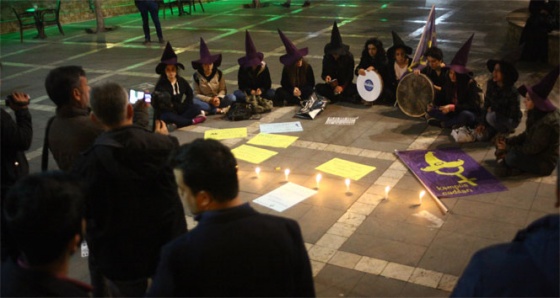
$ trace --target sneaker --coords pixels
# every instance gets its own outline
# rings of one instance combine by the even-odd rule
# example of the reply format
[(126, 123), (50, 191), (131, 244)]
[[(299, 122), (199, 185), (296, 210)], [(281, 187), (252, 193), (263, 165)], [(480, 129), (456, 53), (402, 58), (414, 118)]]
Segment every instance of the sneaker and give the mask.
[(302, 7), (309, 7), (311, 5), (310, 1), (305, 1), (302, 5)]
[(147, 45), (151, 43), (151, 40), (147, 39), (145, 39), (145, 42), (144, 40), (143, 45)]
[(290, 3), (286, 3), (288, 2), (281, 4), (281, 6), (286, 8), (290, 8)]
[(221, 114), (227, 114), (227, 113), (229, 110), (231, 106), (228, 106), (220, 109), (218, 109), (218, 113)]
[(198, 115), (200, 116), (196, 116), (193, 120), (193, 125), (194, 125), (205, 122), (205, 121), (207, 118), (207, 117), (203, 115)]

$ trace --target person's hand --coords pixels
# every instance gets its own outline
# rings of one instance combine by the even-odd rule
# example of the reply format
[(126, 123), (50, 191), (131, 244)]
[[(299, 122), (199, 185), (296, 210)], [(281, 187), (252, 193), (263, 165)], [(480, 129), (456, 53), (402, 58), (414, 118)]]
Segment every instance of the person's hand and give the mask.
[(325, 82), (328, 83), (330, 83), (332, 79), (328, 74), (325, 78)]
[(484, 132), (485, 130), (485, 126), (484, 124), (480, 124), (476, 126), (475, 131), (480, 134)]
[(154, 132), (160, 134), (164, 135), (168, 135), (169, 133), (166, 123), (162, 120), (158, 120), (160, 119), (156, 120), (155, 121), (155, 128)]
[(256, 94), (256, 90), (251, 90), (251, 93), (249, 94), (254, 95)]
[(337, 95), (342, 93), (343, 92), (343, 88), (340, 86), (336, 86), (334, 89), (334, 93)]
[(442, 89), (442, 87), (435, 85), (433, 85), (434, 89), (437, 91), (441, 91)]
[(446, 114), (450, 112), (451, 110), (451, 105), (447, 105), (439, 107), (439, 110), (444, 114)]
[(294, 96), (299, 97), (301, 96), (301, 90), (297, 87), (295, 87), (293, 93)]
[(447, 65), (443, 62), (441, 62), (440, 67), (443, 68)]
[(13, 110), (15, 111), (20, 110), (27, 109), (30, 102), (30, 98), (28, 94), (21, 92), (14, 91), (11, 95), (12, 99), (9, 103), (9, 107)]
[(505, 137), (498, 137), (500, 138), (496, 138), (496, 142), (495, 144), (497, 149), (501, 150), (505, 150), (506, 148), (506, 141)]
[(220, 98), (216, 96), (217, 97), (215, 97), (211, 100), (211, 104), (216, 107), (219, 107), (220, 105)]
[(359, 69), (358, 72), (359, 75), (364, 76), (366, 75), (366, 70), (362, 69)]
[(375, 69), (375, 67), (374, 66), (370, 66), (365, 70), (370, 71), (374, 71)]
[(414, 69), (413, 72), (415, 75), (419, 75), (421, 73), (419, 69)]
[(262, 92), (260, 88), (257, 88), (255, 92), (255, 94), (259, 96), (262, 95)]

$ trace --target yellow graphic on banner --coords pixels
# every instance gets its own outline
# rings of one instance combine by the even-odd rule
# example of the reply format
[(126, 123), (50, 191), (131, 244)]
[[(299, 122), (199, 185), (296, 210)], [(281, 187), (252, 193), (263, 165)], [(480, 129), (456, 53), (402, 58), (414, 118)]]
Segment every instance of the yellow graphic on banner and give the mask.
[(333, 158), (333, 159), (315, 168), (318, 169), (317, 170), (345, 178), (349, 178), (355, 181), (360, 179), (372, 171), (376, 169), (376, 167), (361, 164), (344, 160), (337, 158)]
[(260, 133), (250, 140), (247, 144), (267, 146), (271, 147), (284, 148), (290, 147), (289, 146), (298, 139), (299, 137), (274, 134), (270, 134)]
[[(439, 159), (435, 156), (433, 151), (428, 151), (425, 155), (425, 160), (429, 166), (420, 169), (425, 172), (434, 172), (439, 175), (452, 176), (456, 176), (461, 179), (458, 182), (459, 184), (464, 183), (470, 184), (472, 186), (478, 186), (474, 182), (477, 178), (468, 178), (461, 174), (464, 172), (464, 166), (463, 168), (464, 161), (460, 159), (453, 161), (447, 162)], [(447, 172), (447, 171), (454, 168), (458, 169), (454, 172)]]
[(242, 145), (232, 150), (232, 152), (237, 159), (243, 160), (254, 164), (258, 164), (279, 153), (274, 151), (259, 148), (252, 146), (246, 145)]
[(245, 127), (241, 128), (219, 129), (209, 130), (205, 131), (204, 138), (205, 139), (213, 139), (220, 140), (227, 139), (242, 138), (246, 138), (247, 136), (247, 129), (248, 128)]

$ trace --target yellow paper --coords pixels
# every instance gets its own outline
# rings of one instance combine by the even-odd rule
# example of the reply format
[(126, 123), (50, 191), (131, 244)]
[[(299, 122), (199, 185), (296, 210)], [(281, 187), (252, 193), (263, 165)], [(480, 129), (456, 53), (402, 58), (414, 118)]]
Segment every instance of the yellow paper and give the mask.
[(274, 134), (268, 134), (260, 133), (250, 140), (248, 144), (265, 146), (281, 148), (286, 148), (290, 146), (294, 142), (299, 138), (299, 137)]
[(242, 145), (232, 150), (232, 152), (237, 159), (243, 160), (251, 163), (258, 164), (279, 153), (274, 151), (259, 148), (247, 145)]
[(372, 171), (376, 169), (375, 167), (352, 162), (344, 160), (337, 158), (333, 158), (333, 159), (315, 168), (318, 170), (345, 178), (349, 178), (355, 181), (360, 179)]
[(213, 139), (220, 140), (227, 139), (242, 138), (246, 138), (247, 136), (247, 129), (248, 128), (245, 127), (241, 128), (219, 129), (205, 131), (204, 139)]

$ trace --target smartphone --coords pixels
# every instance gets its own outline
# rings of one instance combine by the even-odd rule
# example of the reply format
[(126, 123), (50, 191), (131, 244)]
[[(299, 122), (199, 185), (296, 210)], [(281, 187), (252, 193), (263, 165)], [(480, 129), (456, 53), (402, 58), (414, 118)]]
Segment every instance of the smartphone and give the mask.
[(144, 93), (144, 99), (146, 103), (151, 103), (151, 94), (149, 93)]
[(133, 89), (131, 89), (129, 93), (129, 101), (131, 104), (135, 104), (138, 100), (144, 100), (149, 103), (150, 101), (151, 103), (151, 94), (147, 93), (146, 93), (143, 91), (137, 91)]

